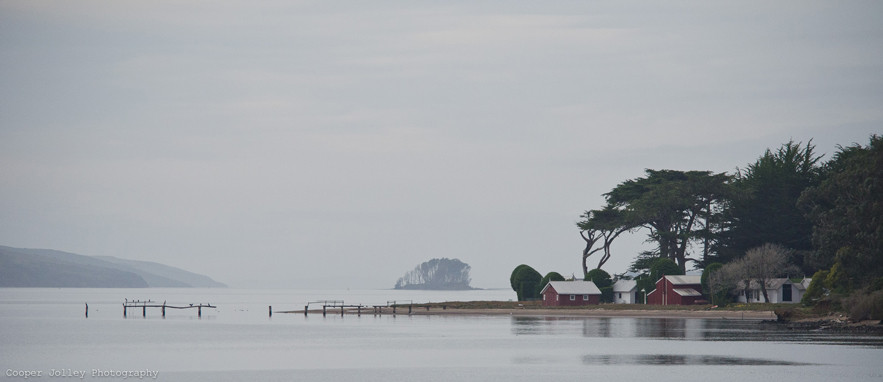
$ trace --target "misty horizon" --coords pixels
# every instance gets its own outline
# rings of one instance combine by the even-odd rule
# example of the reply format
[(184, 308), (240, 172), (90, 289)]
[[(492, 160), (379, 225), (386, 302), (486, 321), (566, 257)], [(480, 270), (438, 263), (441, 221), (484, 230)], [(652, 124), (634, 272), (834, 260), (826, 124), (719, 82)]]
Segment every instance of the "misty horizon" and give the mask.
[[(7, 1), (0, 4), (0, 175), (0, 245), (156, 262), (203, 274), (235, 288), (390, 288), (415, 265), (434, 258), (457, 258), (471, 266), (472, 287), (506, 289), (511, 269), (524, 262), (538, 271), (580, 276), (583, 242), (575, 225), (583, 211), (603, 206), (603, 193), (649, 169), (697, 170), (732, 173), (786, 142), (812, 142), (827, 161), (840, 145), (863, 144), (883, 126), (882, 4), (859, 2), (586, 3), (436, 2), (382, 3), (302, 3), (57, 2)], [(610, 274), (623, 273), (637, 254), (652, 246), (641, 231), (620, 237), (605, 268)]]

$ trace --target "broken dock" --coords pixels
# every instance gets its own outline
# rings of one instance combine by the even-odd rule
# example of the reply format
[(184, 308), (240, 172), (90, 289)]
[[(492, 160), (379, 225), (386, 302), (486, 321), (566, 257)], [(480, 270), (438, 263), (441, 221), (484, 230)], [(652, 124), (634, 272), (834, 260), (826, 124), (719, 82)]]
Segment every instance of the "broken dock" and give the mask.
[(210, 303), (201, 303), (177, 306), (175, 305), (168, 305), (165, 301), (160, 304), (151, 300), (144, 301), (136, 300), (129, 301), (127, 298), (123, 304), (124, 312), (124, 318), (128, 316), (128, 309), (134, 309), (141, 308), (142, 312), (142, 317), (146, 317), (147, 308), (160, 308), (162, 313), (162, 317), (166, 317), (166, 309), (197, 309), (198, 318), (202, 316), (202, 308), (210, 308), (214, 309), (218, 308)]
[[(425, 308), (428, 312), (432, 303), (418, 304), (414, 304), (412, 300), (400, 301), (402, 300), (389, 301), (384, 305), (347, 304), (342, 300), (320, 300), (308, 302), (305, 306), (303, 310), (289, 311), (277, 311), (277, 313), (302, 313), (307, 317), (311, 311), (309, 306), (314, 305), (322, 305), (321, 313), (325, 318), (329, 311), (339, 309), (340, 315), (344, 316), (347, 312), (361, 316), (363, 309), (366, 310), (371, 307), (373, 315), (377, 315), (390, 314), (394, 315), (398, 314), (398, 309), (402, 309), (407, 308), (407, 314), (412, 314), (414, 307), (420, 307)], [(270, 305), (268, 308), (269, 313), (269, 317), (273, 317), (273, 309)], [(439, 305), (444, 310), (448, 307), (445, 305)], [(312, 311), (318, 314), (318, 307)]]

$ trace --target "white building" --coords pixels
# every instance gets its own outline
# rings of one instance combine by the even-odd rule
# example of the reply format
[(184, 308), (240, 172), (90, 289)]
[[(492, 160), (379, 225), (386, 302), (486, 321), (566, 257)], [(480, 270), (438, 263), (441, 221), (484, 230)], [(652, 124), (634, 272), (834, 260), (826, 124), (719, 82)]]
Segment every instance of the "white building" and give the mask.
[[(798, 282), (793, 282), (787, 278), (778, 278), (776, 279), (770, 279), (766, 284), (766, 288), (770, 303), (796, 303), (800, 302), (811, 280), (810, 278), (805, 278)], [(737, 301), (744, 303), (748, 302), (753, 303), (760, 303), (765, 302), (762, 292), (757, 281), (750, 281), (746, 296), (746, 291), (744, 287), (744, 282), (740, 282), (737, 287), (738, 296)]]
[(637, 289), (636, 280), (630, 280), (620, 279), (613, 286), (613, 297), (614, 303), (621, 304), (631, 304), (638, 303)]

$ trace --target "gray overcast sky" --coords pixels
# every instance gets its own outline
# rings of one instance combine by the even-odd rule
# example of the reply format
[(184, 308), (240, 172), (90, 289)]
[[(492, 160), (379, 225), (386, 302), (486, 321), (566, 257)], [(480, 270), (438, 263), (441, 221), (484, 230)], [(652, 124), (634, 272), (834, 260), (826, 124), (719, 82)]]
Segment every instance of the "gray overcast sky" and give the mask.
[[(433, 257), (457, 257), (471, 265), (474, 287), (507, 287), (510, 270), (524, 262), (542, 272), (579, 273), (582, 243), (574, 224), (583, 210), (601, 207), (603, 194), (622, 181), (643, 175), (644, 168), (731, 171), (789, 140), (813, 141), (828, 158), (837, 144), (866, 143), (870, 134), (883, 132), (883, 3), (876, 1), (607, 1), (425, 1), (231, 1), (0, 1), (0, 244), (161, 262), (205, 274), (237, 287), (389, 288), (412, 267)], [(643, 245), (643, 231), (620, 240), (605, 270), (622, 273)]]

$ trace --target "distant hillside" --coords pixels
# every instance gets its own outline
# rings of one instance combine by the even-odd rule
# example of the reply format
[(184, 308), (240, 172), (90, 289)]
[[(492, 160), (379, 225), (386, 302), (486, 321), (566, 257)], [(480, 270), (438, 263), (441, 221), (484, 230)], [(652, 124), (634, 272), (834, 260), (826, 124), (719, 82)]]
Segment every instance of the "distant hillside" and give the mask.
[(208, 277), (166, 265), (150, 262), (127, 260), (111, 257), (94, 257), (47, 249), (25, 249), (0, 246), (0, 287), (57, 287), (128, 288), (163, 287), (225, 287), (227, 286)]

